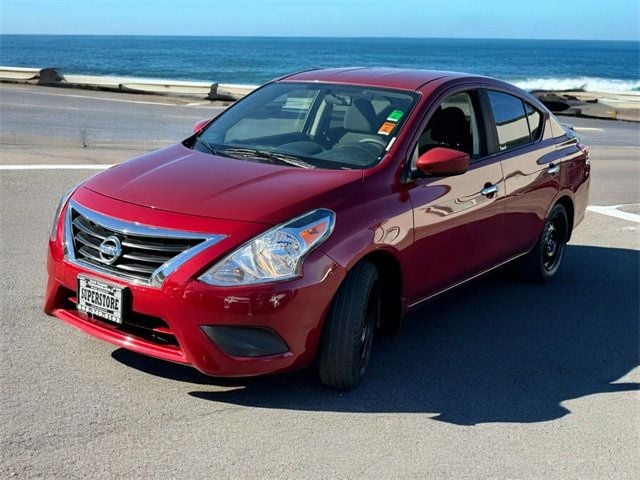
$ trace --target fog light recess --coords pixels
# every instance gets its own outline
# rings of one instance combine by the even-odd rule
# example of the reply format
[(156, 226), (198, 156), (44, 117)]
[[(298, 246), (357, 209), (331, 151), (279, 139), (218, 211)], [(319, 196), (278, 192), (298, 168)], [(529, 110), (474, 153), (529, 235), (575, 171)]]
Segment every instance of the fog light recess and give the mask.
[(226, 326), (214, 325), (203, 325), (201, 328), (208, 338), (227, 354), (240, 357), (255, 357), (282, 354), (288, 352), (288, 348), (286, 344), (278, 334), (269, 328), (257, 327)]

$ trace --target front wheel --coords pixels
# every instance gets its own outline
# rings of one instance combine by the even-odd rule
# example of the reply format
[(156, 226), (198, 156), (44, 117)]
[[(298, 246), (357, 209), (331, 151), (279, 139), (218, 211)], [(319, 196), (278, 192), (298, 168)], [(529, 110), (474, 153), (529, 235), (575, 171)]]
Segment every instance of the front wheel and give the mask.
[(521, 260), (520, 265), (523, 278), (540, 283), (548, 282), (556, 273), (559, 267), (563, 257), (567, 240), (569, 235), (569, 228), (568, 218), (565, 207), (560, 204), (556, 204), (551, 211), (545, 223), (541, 234), (534, 248), (526, 255)]
[(354, 267), (339, 289), (326, 317), (319, 353), (318, 364), (320, 379), (325, 385), (342, 390), (352, 389), (359, 384), (369, 362), (373, 340), (373, 334), (380, 317), (381, 307), (380, 282), (377, 269), (372, 263), (362, 262)]

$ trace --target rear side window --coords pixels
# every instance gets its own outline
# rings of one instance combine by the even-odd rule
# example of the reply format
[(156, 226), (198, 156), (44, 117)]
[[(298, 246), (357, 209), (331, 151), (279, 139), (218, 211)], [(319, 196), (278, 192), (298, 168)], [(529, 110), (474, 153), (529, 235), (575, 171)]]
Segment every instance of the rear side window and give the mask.
[(523, 102), (518, 98), (505, 93), (494, 91), (487, 91), (497, 130), (499, 145), (499, 150), (503, 151), (521, 146), (530, 142), (531, 138), (528, 121)]
[(528, 103), (524, 102), (526, 113), (532, 141), (536, 140), (540, 137), (542, 130), (542, 114)]

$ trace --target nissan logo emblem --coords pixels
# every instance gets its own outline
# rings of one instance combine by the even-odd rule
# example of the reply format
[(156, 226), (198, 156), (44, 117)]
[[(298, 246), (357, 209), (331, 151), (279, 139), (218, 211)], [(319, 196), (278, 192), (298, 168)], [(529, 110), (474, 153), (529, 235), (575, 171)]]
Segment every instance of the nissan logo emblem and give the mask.
[(120, 241), (117, 237), (113, 236), (109, 236), (103, 240), (98, 249), (101, 260), (105, 263), (109, 265), (113, 264), (120, 256), (122, 252), (122, 246)]

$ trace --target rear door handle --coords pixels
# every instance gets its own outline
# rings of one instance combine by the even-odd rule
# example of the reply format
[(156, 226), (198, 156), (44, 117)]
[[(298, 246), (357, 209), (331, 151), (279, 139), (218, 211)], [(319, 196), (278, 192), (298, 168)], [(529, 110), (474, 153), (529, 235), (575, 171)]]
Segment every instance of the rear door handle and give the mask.
[(487, 184), (481, 191), (480, 193), (484, 196), (489, 197), (497, 193), (499, 188), (498, 185), (494, 184)]
[(552, 176), (556, 174), (560, 171), (560, 166), (552, 163), (548, 166), (547, 171), (547, 173)]

